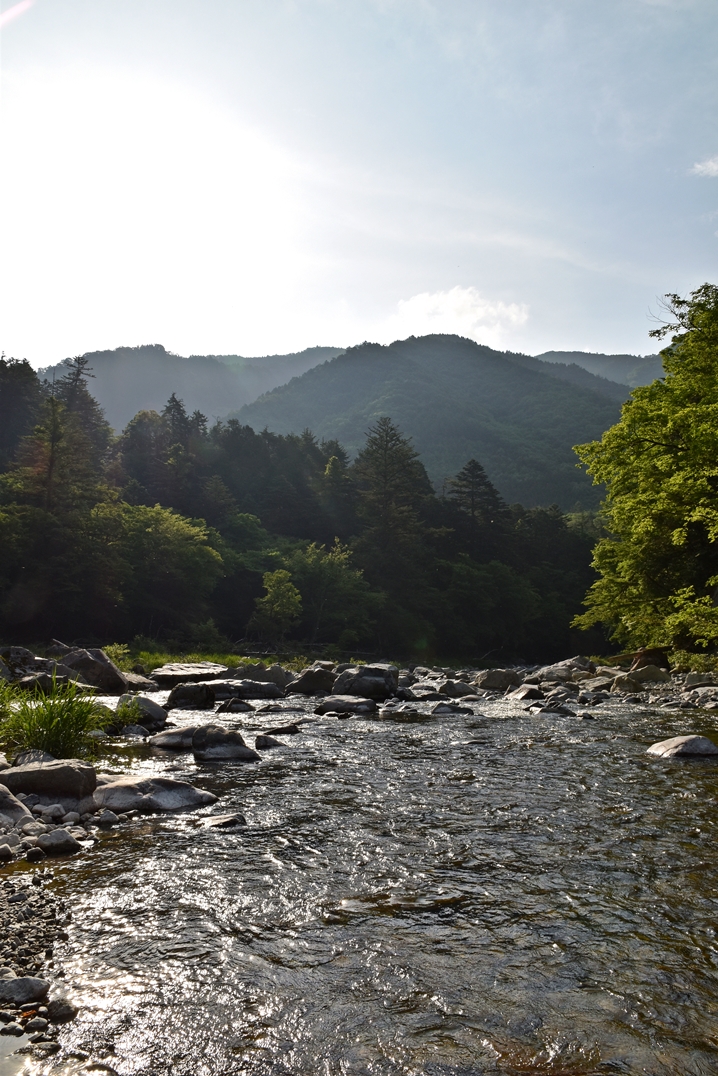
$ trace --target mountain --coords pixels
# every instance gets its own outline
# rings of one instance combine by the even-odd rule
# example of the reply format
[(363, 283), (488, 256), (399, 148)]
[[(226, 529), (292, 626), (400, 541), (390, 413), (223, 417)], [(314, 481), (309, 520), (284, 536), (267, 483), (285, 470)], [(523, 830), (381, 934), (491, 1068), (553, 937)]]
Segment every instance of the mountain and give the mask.
[[(262, 393), (305, 371), (316, 364), (341, 353), (340, 348), (316, 347), (299, 353), (250, 358), (239, 356), (193, 355), (187, 358), (168, 352), (162, 345), (157, 344), (86, 353), (94, 377), (90, 383), (91, 391), (104, 410), (110, 424), (119, 432), (139, 410), (162, 410), (172, 392), (182, 399), (188, 411), (200, 410), (211, 419), (250, 402)], [(64, 373), (62, 364), (40, 371), (41, 376), (51, 379)]]
[(609, 355), (598, 353), (550, 351), (537, 356), (539, 360), (553, 364), (575, 364), (594, 375), (633, 387), (648, 384), (657, 379), (662, 377), (664, 373), (661, 360), (659, 355), (638, 356), (625, 354)]
[(577, 467), (572, 445), (597, 438), (619, 418), (621, 401), (629, 390), (566, 364), (549, 364), (528, 356), (499, 352), (454, 335), (432, 335), (395, 342), (391, 345), (361, 344), (318, 366), (240, 409), (233, 417), (255, 429), (286, 433), (310, 429), (321, 439), (337, 438), (353, 455), (361, 448), (368, 427), (381, 416), (390, 416), (413, 441), (435, 485), (440, 488), (447, 477), (455, 475), (471, 456), (479, 460), (507, 501), (532, 505), (557, 503), (565, 509), (596, 506), (601, 493)]

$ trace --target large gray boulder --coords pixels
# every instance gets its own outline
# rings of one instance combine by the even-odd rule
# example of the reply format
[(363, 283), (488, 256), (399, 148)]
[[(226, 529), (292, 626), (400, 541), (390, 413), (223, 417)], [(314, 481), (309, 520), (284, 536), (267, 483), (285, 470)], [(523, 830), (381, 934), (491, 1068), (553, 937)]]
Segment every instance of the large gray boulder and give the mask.
[(63, 799), (82, 799), (93, 794), (97, 783), (95, 770), (89, 763), (74, 759), (68, 759), (22, 765), (2, 772), (2, 783), (13, 793), (35, 794), (41, 797), (48, 797), (53, 801)]
[(198, 726), (193, 725), (176, 728), (168, 729), (153, 736), (148, 741), (151, 746), (171, 750), (189, 750), (192, 746), (192, 738)]
[(133, 695), (128, 693), (121, 696), (118, 702), (118, 708), (124, 705), (134, 705), (141, 711), (141, 715), (136, 722), (151, 730), (163, 727), (167, 719), (167, 711), (153, 700), (141, 695)]
[(333, 690), (337, 695), (354, 695), (369, 699), (376, 699), (381, 700), (394, 696), (398, 688), (398, 668), (392, 665), (384, 664), (367, 665), (351, 667), (341, 672), (334, 683)]
[(118, 814), (137, 809), (142, 813), (152, 813), (179, 810), (184, 808), (204, 806), (216, 802), (217, 797), (211, 793), (198, 789), (186, 782), (159, 777), (149, 778), (124, 777), (119, 778), (110, 777), (108, 781), (103, 778), (94, 793), (93, 799), (96, 808), (111, 810)]
[(649, 682), (671, 682), (671, 676), (667, 671), (651, 663), (632, 670), (628, 674), (632, 680), (641, 684)]
[(13, 1004), (17, 1006), (34, 1002), (41, 1002), (48, 994), (50, 983), (46, 980), (29, 976), (23, 976), (19, 977), (12, 975), (0, 978), (0, 1002)]
[(233, 760), (238, 761), (259, 761), (260, 757), (256, 752), (247, 747), (240, 733), (210, 724), (196, 728), (192, 741), (192, 749), (196, 759), (203, 761)]
[(0, 783), (0, 822), (4, 825), (22, 825), (23, 821), (27, 822), (31, 822), (33, 818), (32, 813), (13, 794), (6, 786)]
[(688, 735), (675, 737), (655, 743), (647, 749), (647, 753), (664, 758), (683, 757), (705, 757), (718, 756), (718, 747), (713, 741), (706, 737), (698, 735)]
[(81, 674), (85, 681), (107, 694), (121, 694), (127, 691), (128, 684), (124, 675), (114, 664), (101, 649), (77, 649), (63, 656), (62, 664), (71, 670)]
[(450, 698), (459, 698), (475, 694), (475, 687), (464, 682), (450, 679), (446, 679), (438, 682), (437, 690)]
[(227, 666), (207, 661), (191, 663), (169, 663), (156, 669), (150, 674), (151, 678), (163, 687), (171, 687), (180, 684), (217, 679), (227, 674), (229, 670)]
[(214, 687), (208, 683), (190, 683), (178, 684), (172, 688), (166, 704), (167, 711), (177, 708), (181, 708), (197, 710), (214, 708), (216, 698)]
[(521, 677), (514, 670), (500, 669), (490, 669), (478, 673), (474, 679), (474, 685), (486, 690), (506, 691), (510, 687), (517, 687), (521, 685), (522, 681)]
[(41, 834), (37, 837), (37, 846), (47, 855), (70, 855), (80, 851), (82, 846), (67, 830), (62, 828)]
[(353, 695), (332, 695), (323, 699), (314, 712), (321, 715), (329, 712), (363, 714), (376, 712), (376, 702), (372, 699), (368, 699)]
[(303, 670), (299, 677), (291, 685), (291, 692), (311, 696), (324, 692), (332, 692), (337, 677), (335, 672), (322, 666), (315, 665)]
[(227, 699), (231, 698), (246, 699), (275, 699), (284, 698), (284, 690), (275, 683), (267, 681), (259, 681), (247, 679), (237, 679), (233, 680), (220, 680), (212, 685), (217, 699)]

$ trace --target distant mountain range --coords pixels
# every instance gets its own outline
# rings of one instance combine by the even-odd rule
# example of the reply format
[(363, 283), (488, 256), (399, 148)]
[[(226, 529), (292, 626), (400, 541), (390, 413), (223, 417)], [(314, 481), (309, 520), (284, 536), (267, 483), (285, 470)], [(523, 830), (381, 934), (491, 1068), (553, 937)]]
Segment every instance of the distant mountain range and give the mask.
[[(110, 424), (119, 432), (139, 410), (162, 410), (172, 392), (182, 399), (189, 411), (199, 410), (212, 419), (226, 415), (228, 411), (242, 407), (270, 389), (341, 353), (343, 348), (315, 347), (298, 353), (250, 358), (235, 355), (179, 356), (167, 351), (162, 345), (155, 344), (86, 353), (95, 378), (90, 383), (91, 391), (103, 408)], [(43, 377), (63, 376), (62, 363), (39, 372)]]
[[(571, 445), (595, 438), (616, 421), (631, 386), (648, 383), (663, 374), (660, 357), (549, 351), (536, 357), (495, 350), (458, 336), (436, 335), (398, 341), (388, 346), (365, 344), (351, 349), (316, 347), (292, 354), (249, 357), (234, 355), (178, 356), (158, 344), (87, 353), (94, 377), (89, 385), (112, 425), (119, 432), (139, 410), (161, 410), (173, 391), (190, 411), (201, 410), (209, 419), (233, 417), (254, 428), (286, 433), (310, 429), (320, 438), (338, 438), (353, 455), (362, 445), (368, 426), (383, 414), (392, 417), (413, 440), (434, 483), (439, 487), (472, 456), (480, 460), (505, 498), (528, 505), (558, 502), (564, 509), (597, 504), (601, 494), (576, 467)], [(62, 376), (60, 364), (40, 372), (47, 377)]]
[(234, 416), (243, 424), (280, 433), (299, 432), (308, 427), (320, 438), (337, 438), (353, 455), (361, 447), (368, 427), (381, 416), (390, 416), (413, 441), (435, 485), (439, 488), (472, 457), (479, 460), (506, 499), (528, 505), (557, 503), (564, 509), (596, 506), (601, 493), (577, 467), (572, 445), (597, 438), (617, 420), (630, 388), (592, 374), (575, 363), (568, 365), (492, 349), (453, 335), (433, 335), (400, 341), (385, 347), (371, 343), (356, 347), (312, 369), (237, 411)]

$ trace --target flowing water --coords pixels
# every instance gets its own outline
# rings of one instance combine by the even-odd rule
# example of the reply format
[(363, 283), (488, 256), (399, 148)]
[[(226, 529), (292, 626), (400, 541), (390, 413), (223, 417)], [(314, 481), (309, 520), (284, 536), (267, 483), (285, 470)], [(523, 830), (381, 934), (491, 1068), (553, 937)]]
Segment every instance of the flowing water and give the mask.
[[(714, 838), (718, 765), (710, 762), (666, 762), (644, 754), (649, 743), (685, 732), (715, 734), (716, 717), (605, 703), (592, 721), (553, 715), (530, 716), (503, 700), (474, 705), (475, 715), (432, 717), (410, 722), (320, 717), (256, 764), (195, 764), (191, 754), (171, 755), (138, 745), (121, 756), (135, 771), (183, 777), (220, 795), (219, 804), (199, 812), (140, 820), (103, 835), (93, 851), (57, 866), (54, 884), (74, 909), (67, 942), (58, 947), (55, 967), (83, 1008), (80, 1017), (61, 1031), (61, 1041), (124, 1076), (216, 1076), (220, 1074), (462, 1076), (481, 1074), (714, 1074), (718, 1071), (717, 876)], [(251, 732), (301, 715), (224, 715), (225, 724)], [(249, 825), (226, 831), (203, 828), (203, 814), (242, 810)], [(27, 1072), (73, 1072), (82, 1063), (48, 1061)]]

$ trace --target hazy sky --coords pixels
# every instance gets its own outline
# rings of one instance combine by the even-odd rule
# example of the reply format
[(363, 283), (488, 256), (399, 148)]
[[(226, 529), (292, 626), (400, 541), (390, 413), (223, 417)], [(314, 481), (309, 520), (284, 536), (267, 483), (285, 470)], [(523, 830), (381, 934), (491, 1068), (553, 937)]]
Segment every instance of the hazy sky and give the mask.
[(647, 336), (658, 295), (718, 281), (718, 8), (717, 0), (33, 0), (3, 0), (0, 347), (41, 366), (82, 351), (159, 341), (176, 352), (260, 354), (444, 331), (532, 353), (554, 348), (645, 353), (656, 349)]

